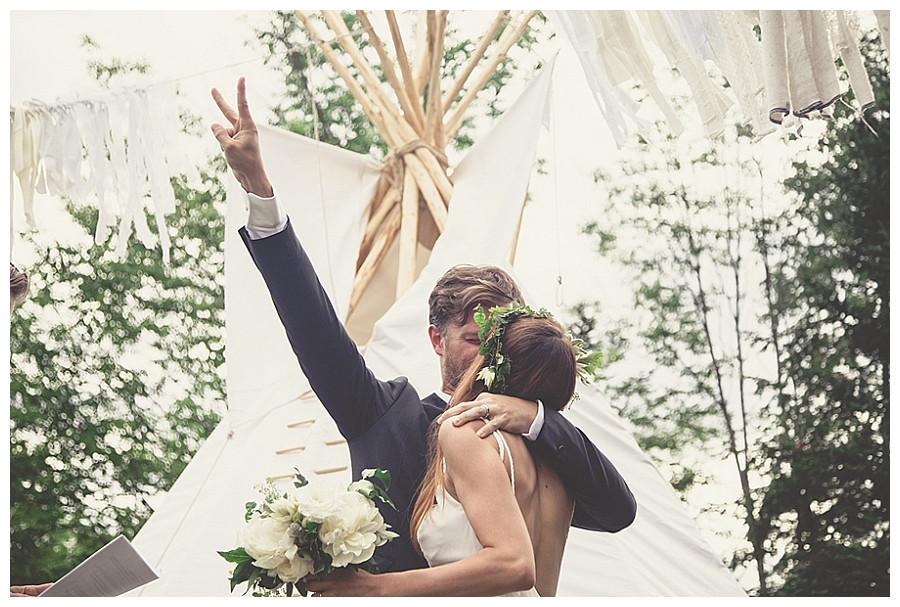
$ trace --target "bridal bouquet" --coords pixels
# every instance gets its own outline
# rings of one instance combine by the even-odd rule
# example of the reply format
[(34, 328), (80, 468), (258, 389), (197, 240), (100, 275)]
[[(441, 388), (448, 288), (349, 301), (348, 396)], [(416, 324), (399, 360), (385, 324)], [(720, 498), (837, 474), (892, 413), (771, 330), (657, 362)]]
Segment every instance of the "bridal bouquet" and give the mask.
[[(353, 482), (345, 489), (338, 487), (320, 487), (312, 485), (298, 472), (294, 493), (281, 492), (270, 482), (262, 487), (263, 501), (259, 504), (252, 502), (246, 504), (246, 525), (242, 535), (243, 546), (227, 552), (217, 552), (226, 560), (236, 565), (231, 578), (231, 590), (243, 582), (260, 594), (285, 594), (290, 597), (295, 589), (302, 595), (306, 594), (304, 578), (327, 574), (338, 568), (351, 567), (377, 573), (373, 557), (375, 549), (397, 536), (384, 521), (375, 504), (377, 499), (394, 507), (386, 492), (390, 484), (389, 471), (375, 469), (363, 471), (361, 480)], [(372, 482), (370, 478), (380, 481), (383, 488)]]

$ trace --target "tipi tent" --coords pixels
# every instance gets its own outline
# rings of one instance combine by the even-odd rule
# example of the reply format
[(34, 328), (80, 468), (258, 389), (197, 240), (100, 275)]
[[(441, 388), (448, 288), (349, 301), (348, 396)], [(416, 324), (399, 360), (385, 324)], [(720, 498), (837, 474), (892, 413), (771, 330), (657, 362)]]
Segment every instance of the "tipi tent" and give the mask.
[[(440, 62), (446, 11), (422, 11), (422, 41), (411, 64), (393, 11), (385, 11), (394, 60), (364, 12), (357, 13), (376, 53), (390, 88), (380, 82), (337, 12), (322, 11), (330, 32), (327, 42), (306, 13), (296, 14), (390, 146), (393, 156), (385, 164), (268, 127), (260, 131), (269, 174), (339, 313), (378, 376), (387, 378), (405, 374), (422, 394), (438, 385), (437, 364), (426, 342), (425, 298), (436, 277), (455, 262), (491, 263), (520, 270), (510, 261), (549, 93), (549, 65), (491, 133), (472, 149), (451, 175), (442, 151), (459, 126), (467, 106), (535, 14), (503, 12), (493, 21), (469, 63), (446, 91), (441, 91)], [(265, 478), (287, 479), (296, 466), (316, 482), (348, 482), (348, 457), (342, 439), (303, 378), (260, 278), (235, 233), (246, 217), (242, 195), (233, 182), (230, 191), (226, 243), (228, 415), (205, 443), (156, 512), (132, 541), (161, 578), (133, 593), (138, 596), (223, 596), (228, 594), (229, 565), (215, 553), (236, 546), (245, 504)], [(831, 59), (834, 52), (821, 46), (827, 30), (844, 63), (855, 70), (851, 80), (859, 103), (867, 103), (864, 67), (860, 73), (858, 50), (843, 10), (827, 23), (809, 11), (560, 11), (551, 13), (576, 48), (600, 107), (618, 143), (632, 124), (641, 128), (636, 109), (618, 88), (635, 77), (649, 89), (675, 132), (680, 128), (661, 91), (654, 89), (641, 42), (649, 31), (671, 65), (690, 78), (708, 134), (716, 133), (724, 107), (737, 102), (759, 127), (792, 111), (803, 116), (826, 109), (833, 100), (834, 86), (792, 88), (803, 58)], [(579, 389), (581, 397), (570, 417), (612, 459), (638, 497), (638, 517), (632, 526), (616, 535), (572, 530), (560, 585), (560, 594), (569, 596), (742, 596), (743, 592), (687, 516), (674, 492), (639, 448), (596, 389)], [(19, 111), (12, 160), (23, 161), (23, 151), (37, 149)], [(700, 66), (713, 61), (727, 75), (733, 96), (715, 90)], [(14, 162), (24, 192), (28, 193), (36, 166), (47, 162), (29, 154), (29, 162)], [(754, 46), (745, 26), (756, 17), (768, 43), (762, 49)], [(90, 153), (101, 160), (114, 157), (108, 143)], [(155, 192), (153, 198), (162, 217), (169, 197)], [(344, 56), (355, 64), (359, 80), (345, 69)], [(790, 32), (810, 32), (809, 47)], [(145, 177), (159, 175), (146, 160)], [(827, 74), (829, 61), (819, 61), (816, 68)], [(331, 44), (337, 41), (346, 55), (339, 57)]]
[[(140, 596), (227, 596), (230, 565), (215, 553), (235, 547), (246, 500), (255, 498), (254, 487), (267, 478), (288, 477), (296, 466), (316, 482), (349, 482), (349, 458), (334, 425), (306, 385), (264, 287), (234, 230), (246, 219), (242, 195), (234, 184), (229, 194), (229, 229), (226, 242), (226, 305), (228, 321), (229, 414), (197, 454), (160, 508), (134, 539), (134, 544), (161, 577), (133, 593)], [(425, 394), (438, 385), (437, 365), (426, 338), (427, 314), (425, 301), (435, 278), (454, 262), (492, 263), (508, 267), (517, 227), (514, 221), (522, 207), (548, 97), (551, 66), (546, 68), (491, 133), (473, 148), (454, 173), (455, 183), (446, 225), (418, 279), (377, 323), (363, 353), (372, 369), (381, 377), (405, 375)], [(579, 389), (581, 397), (571, 417), (605, 452), (629, 481), (640, 505), (636, 523), (617, 534), (572, 531), (560, 586), (560, 596), (616, 595), (621, 596), (736, 596), (744, 593), (704, 540), (672, 490), (595, 390)], [(345, 270), (355, 257), (343, 244), (353, 232), (361, 233), (367, 195), (377, 188), (377, 174), (369, 160), (265, 127), (260, 139), (272, 178), (324, 283), (339, 311), (346, 310), (351, 287)], [(474, 224), (468, 220), (475, 212), (490, 219)], [(316, 167), (330, 163), (322, 181)], [(501, 186), (496, 183), (497, 174), (505, 175)]]

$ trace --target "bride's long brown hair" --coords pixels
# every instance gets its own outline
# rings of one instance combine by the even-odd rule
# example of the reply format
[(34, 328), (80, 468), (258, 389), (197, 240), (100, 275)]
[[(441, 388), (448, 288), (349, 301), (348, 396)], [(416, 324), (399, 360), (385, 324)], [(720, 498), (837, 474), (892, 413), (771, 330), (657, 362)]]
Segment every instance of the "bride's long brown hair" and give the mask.
[[(508, 323), (502, 338), (502, 352), (511, 362), (510, 370), (506, 378), (506, 394), (532, 401), (541, 400), (544, 406), (558, 411), (563, 409), (573, 398), (576, 380), (576, 351), (561, 324), (551, 317), (538, 318), (524, 315)], [(437, 424), (432, 424), (429, 436), (429, 460), (411, 516), (410, 531), (413, 546), (421, 554), (417, 536), (418, 529), (435, 502), (438, 487), (443, 485), (442, 457), (437, 439)], [(474, 400), (477, 395), (487, 390), (483, 382), (475, 377), (484, 365), (484, 356), (478, 355), (461, 379), (448, 405)]]

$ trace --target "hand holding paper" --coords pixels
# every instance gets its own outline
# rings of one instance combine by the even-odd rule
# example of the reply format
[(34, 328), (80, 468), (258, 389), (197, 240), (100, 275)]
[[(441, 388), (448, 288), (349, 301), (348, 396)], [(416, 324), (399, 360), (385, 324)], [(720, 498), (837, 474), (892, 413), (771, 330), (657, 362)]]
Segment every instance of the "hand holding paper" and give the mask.
[(139, 587), (159, 577), (149, 566), (126, 538), (120, 535), (88, 558), (38, 596), (43, 597), (114, 597)]

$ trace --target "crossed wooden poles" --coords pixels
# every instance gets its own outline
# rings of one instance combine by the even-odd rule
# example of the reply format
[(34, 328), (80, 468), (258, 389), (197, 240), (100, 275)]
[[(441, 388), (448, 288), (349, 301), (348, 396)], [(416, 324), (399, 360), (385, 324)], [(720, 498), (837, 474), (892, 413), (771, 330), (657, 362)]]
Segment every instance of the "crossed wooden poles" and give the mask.
[[(430, 247), (444, 228), (452, 186), (444, 150), (462, 124), (465, 112), (511, 48), (521, 36), (536, 11), (522, 12), (499, 11), (467, 63), (446, 91), (441, 90), (444, 37), (448, 11), (420, 11), (420, 35), (414, 60), (410, 60), (394, 10), (384, 10), (393, 49), (393, 59), (365, 11), (356, 11), (363, 32), (350, 33), (339, 11), (320, 11), (330, 34), (326, 41), (307, 14), (298, 10), (295, 14), (307, 31), (309, 36), (343, 80), (390, 149), (375, 196), (370, 205), (370, 214), (360, 247), (355, 279), (347, 316), (351, 315), (393, 242), (399, 238), (399, 260), (396, 296), (400, 296), (416, 279), (418, 241), (423, 240)], [(366, 35), (378, 56), (387, 83), (380, 80), (355, 41), (354, 35)], [(330, 44), (336, 40), (358, 70), (355, 78)], [(420, 206), (428, 211), (420, 214)], [(477, 67), (478, 75), (471, 78)]]

